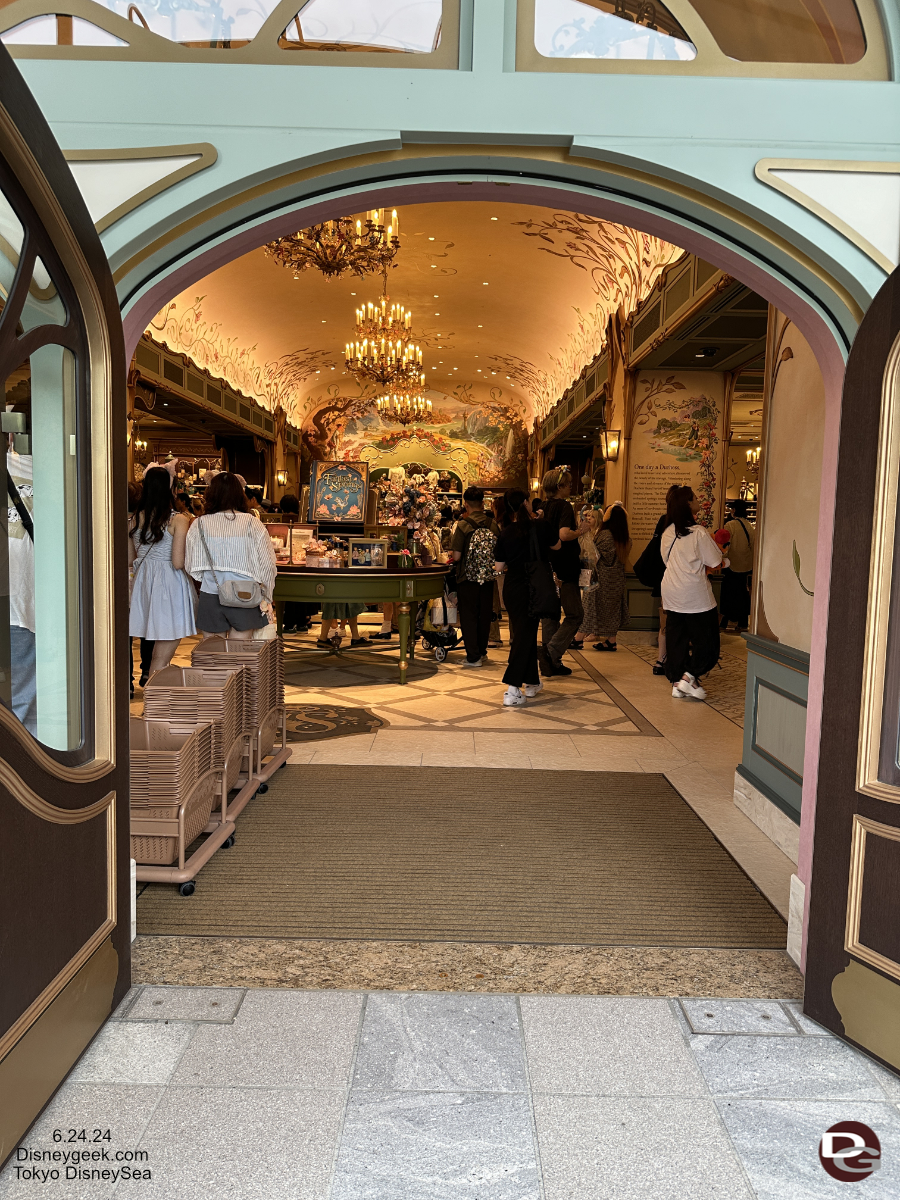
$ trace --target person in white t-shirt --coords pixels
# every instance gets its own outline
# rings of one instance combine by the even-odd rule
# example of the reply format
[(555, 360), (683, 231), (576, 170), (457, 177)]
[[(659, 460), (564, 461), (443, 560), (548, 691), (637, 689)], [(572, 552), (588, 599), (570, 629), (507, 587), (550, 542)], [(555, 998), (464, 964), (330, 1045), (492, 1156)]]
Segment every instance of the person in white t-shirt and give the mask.
[(661, 587), (662, 606), (666, 613), (666, 675), (673, 687), (672, 697), (705, 700), (706, 694), (698, 679), (712, 668), (719, 660), (720, 644), (718, 612), (708, 576), (709, 570), (728, 564), (719, 547), (706, 529), (694, 523), (700, 504), (690, 486), (671, 488), (667, 500), (667, 526), (661, 536), (660, 553), (666, 568)]

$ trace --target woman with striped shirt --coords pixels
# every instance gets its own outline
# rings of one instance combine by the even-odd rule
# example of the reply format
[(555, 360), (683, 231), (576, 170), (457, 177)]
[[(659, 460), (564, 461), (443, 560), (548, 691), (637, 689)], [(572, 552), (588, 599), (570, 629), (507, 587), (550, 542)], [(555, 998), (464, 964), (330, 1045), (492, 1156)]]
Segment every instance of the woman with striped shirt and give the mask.
[(220, 633), (242, 641), (252, 638), (254, 630), (266, 626), (268, 618), (261, 608), (237, 608), (222, 606), (219, 601), (218, 586), (222, 581), (253, 580), (260, 585), (267, 599), (271, 600), (276, 574), (274, 547), (264, 525), (249, 512), (244, 490), (236, 476), (228, 472), (221, 472), (214, 477), (206, 490), (204, 514), (192, 524), (186, 539), (185, 570), (201, 583), (196, 623), (204, 637)]

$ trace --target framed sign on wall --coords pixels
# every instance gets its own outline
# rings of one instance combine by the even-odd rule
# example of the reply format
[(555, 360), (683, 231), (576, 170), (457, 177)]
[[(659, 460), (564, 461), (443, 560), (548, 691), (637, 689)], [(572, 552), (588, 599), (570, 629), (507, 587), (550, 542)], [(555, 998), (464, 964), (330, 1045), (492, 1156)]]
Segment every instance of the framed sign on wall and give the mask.
[(368, 483), (368, 464), (364, 462), (345, 462), (313, 461), (309, 489), (309, 520), (315, 522), (340, 522), (350, 524), (360, 524), (364, 521)]

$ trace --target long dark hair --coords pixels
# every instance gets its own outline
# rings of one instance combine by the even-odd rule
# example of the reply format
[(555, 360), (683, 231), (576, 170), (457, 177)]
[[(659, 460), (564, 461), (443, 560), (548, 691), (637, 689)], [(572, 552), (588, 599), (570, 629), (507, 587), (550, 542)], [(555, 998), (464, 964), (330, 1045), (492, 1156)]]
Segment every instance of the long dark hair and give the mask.
[(205, 497), (205, 516), (229, 511), (248, 513), (249, 509), (245, 493), (239, 481), (235, 475), (229, 472), (220, 472), (212, 480), (206, 490)]
[(690, 528), (696, 523), (694, 516), (690, 508), (690, 503), (695, 499), (693, 489), (688, 486), (672, 486), (667, 495), (667, 527), (674, 524), (677, 537), (685, 536)]
[(141, 493), (134, 510), (132, 528), (139, 530), (139, 542), (145, 546), (161, 542), (174, 509), (174, 504), (171, 487), (171, 476), (167, 470), (160, 467), (148, 469), (143, 477)]
[(613, 505), (602, 525), (602, 529), (609, 531), (617, 546), (617, 553), (621, 561), (625, 561), (630, 541), (627, 513), (621, 505)]
[(512, 525), (516, 528), (517, 532), (522, 533), (530, 526), (531, 518), (525, 505), (527, 498), (525, 491), (514, 489), (507, 493), (505, 497), (505, 506)]
[(497, 495), (492, 502), (492, 509), (494, 517), (501, 530), (505, 528), (511, 524), (511, 518), (503, 495)]

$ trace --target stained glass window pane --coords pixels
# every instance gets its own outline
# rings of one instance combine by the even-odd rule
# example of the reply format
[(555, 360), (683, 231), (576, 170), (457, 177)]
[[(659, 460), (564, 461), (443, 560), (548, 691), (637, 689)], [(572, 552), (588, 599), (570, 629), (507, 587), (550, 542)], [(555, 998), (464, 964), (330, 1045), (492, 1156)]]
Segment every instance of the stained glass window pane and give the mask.
[(662, 5), (641, 0), (535, 0), (535, 47), (542, 56), (553, 58), (643, 60), (689, 60), (696, 57), (696, 49), (678, 23)]

